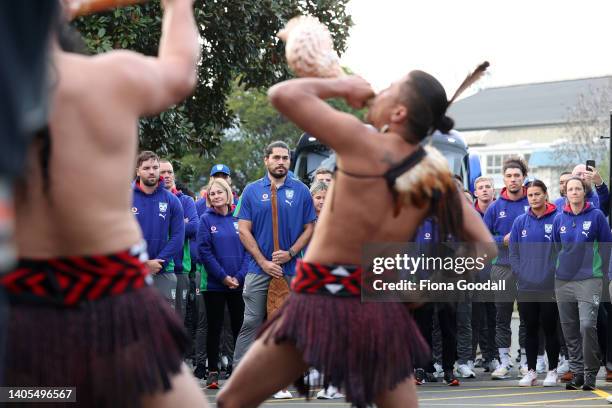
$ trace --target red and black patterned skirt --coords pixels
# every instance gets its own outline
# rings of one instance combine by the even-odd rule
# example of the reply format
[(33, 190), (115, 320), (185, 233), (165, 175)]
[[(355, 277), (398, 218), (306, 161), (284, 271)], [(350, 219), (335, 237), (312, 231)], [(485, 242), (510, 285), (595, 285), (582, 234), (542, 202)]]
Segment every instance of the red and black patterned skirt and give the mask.
[[(281, 308), (264, 325), (259, 336), (266, 341), (271, 339), (278, 343), (289, 342), (295, 345), (301, 353), (305, 362), (323, 374), (324, 386), (331, 384), (341, 389), (354, 407), (365, 407), (374, 403), (376, 398), (413, 375), (413, 367), (426, 363), (429, 355), (429, 349), (410, 313), (409, 307), (402, 303), (384, 303), (380, 302), (362, 303), (359, 295), (362, 271), (359, 266), (313, 264), (298, 261), (295, 278), (292, 283), (293, 291)], [(309, 396), (308, 386), (301, 377), (295, 384), (303, 395)]]
[(46, 260), (22, 260), (14, 271), (0, 277), (0, 285), (6, 292), (9, 300), (4, 374), (2, 381), (4, 386), (76, 387), (77, 403), (66, 403), (66, 407), (139, 407), (143, 396), (169, 390), (171, 386), (171, 377), (180, 371), (183, 357), (189, 341), (179, 317), (151, 285), (152, 281), (142, 261), (141, 247), (110, 255), (62, 258)]

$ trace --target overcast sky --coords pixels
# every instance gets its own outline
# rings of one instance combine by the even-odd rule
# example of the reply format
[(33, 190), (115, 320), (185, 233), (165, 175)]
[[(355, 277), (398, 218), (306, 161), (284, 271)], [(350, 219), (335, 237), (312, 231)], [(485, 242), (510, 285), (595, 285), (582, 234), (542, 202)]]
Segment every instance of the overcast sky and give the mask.
[(349, 9), (355, 24), (351, 31), (348, 49), (342, 57), (342, 63), (371, 82), (378, 90), (413, 69), (422, 69), (436, 76), (451, 94), (465, 76), (482, 61), (487, 60), (491, 63), (490, 73), (480, 86), (486, 87), (598, 76), (612, 74), (612, 0), (583, 0), (579, 1), (555, 0), (350, 0)]

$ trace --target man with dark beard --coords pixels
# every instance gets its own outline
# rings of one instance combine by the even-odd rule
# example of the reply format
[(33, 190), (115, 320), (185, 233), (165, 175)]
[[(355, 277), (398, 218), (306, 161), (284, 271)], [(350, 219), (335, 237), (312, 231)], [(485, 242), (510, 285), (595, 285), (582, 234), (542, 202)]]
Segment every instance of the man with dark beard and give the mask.
[[(308, 188), (299, 181), (287, 176), (290, 163), (290, 151), (288, 145), (281, 141), (272, 142), (266, 149), (264, 160), (268, 173), (262, 178), (246, 186), (241, 198), (241, 204), (235, 215), (239, 218), (238, 225), (241, 241), (252, 257), (245, 280), (244, 293), (245, 309), (244, 320), (235, 346), (234, 365), (239, 364), (240, 360), (254, 341), (257, 330), (262, 323), (266, 314), (267, 292), (271, 279), (285, 278), (288, 283), (295, 273), (296, 255), (304, 248), (310, 239), (316, 214)], [(271, 195), (272, 182), (276, 188), (278, 208), (278, 230), (280, 250), (274, 251), (272, 226)]]

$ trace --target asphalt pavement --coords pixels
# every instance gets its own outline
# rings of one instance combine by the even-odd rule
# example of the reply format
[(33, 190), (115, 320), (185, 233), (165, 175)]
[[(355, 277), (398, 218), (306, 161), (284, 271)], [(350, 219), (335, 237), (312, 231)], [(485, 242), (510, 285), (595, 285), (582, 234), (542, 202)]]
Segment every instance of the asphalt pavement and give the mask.
[[(601, 369), (598, 376), (597, 385), (598, 389), (594, 391), (565, 391), (565, 384), (560, 384), (556, 387), (545, 387), (541, 386), (523, 387), (518, 387), (518, 365), (516, 362), (509, 378), (502, 380), (490, 380), (490, 373), (484, 373), (482, 369), (475, 369), (477, 377), (473, 379), (460, 379), (459, 387), (451, 387), (440, 382), (434, 383), (427, 383), (417, 387), (420, 408), (446, 407), (461, 408), (484, 407), (576, 408), (583, 407), (612, 407), (605, 399), (612, 394), (612, 383), (605, 383), (605, 369)], [(322, 400), (312, 399), (308, 401), (304, 398), (298, 397), (296, 392), (292, 390), (295, 398), (283, 400), (269, 399), (261, 406), (271, 408), (294, 408), (303, 407), (314, 408), (335, 407), (339, 408), (350, 407), (344, 400)], [(519, 322), (518, 315), (515, 311), (512, 322), (512, 360), (515, 361), (518, 345), (518, 330)], [(219, 391), (204, 390), (212, 407), (216, 407), (215, 396)], [(545, 374), (541, 374), (537, 377), (540, 382), (545, 378)], [(314, 393), (319, 390), (315, 388)]]

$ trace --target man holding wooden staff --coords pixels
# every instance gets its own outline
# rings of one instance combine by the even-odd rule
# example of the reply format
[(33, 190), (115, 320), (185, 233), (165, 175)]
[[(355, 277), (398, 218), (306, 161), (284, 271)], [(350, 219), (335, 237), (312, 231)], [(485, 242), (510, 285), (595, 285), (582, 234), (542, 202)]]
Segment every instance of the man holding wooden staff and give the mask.
[(243, 297), (245, 304), (245, 312), (243, 324), (236, 343), (234, 358), (234, 365), (238, 364), (254, 340), (257, 331), (267, 314), (270, 316), (288, 293), (288, 285), (295, 272), (296, 256), (306, 245), (311, 237), (316, 216), (308, 188), (299, 181), (287, 176), (290, 163), (290, 148), (282, 141), (272, 142), (266, 149), (264, 160), (268, 173), (262, 178), (247, 185), (242, 195), (236, 215), (239, 219), (239, 227), (240, 239), (252, 257), (245, 281)]

